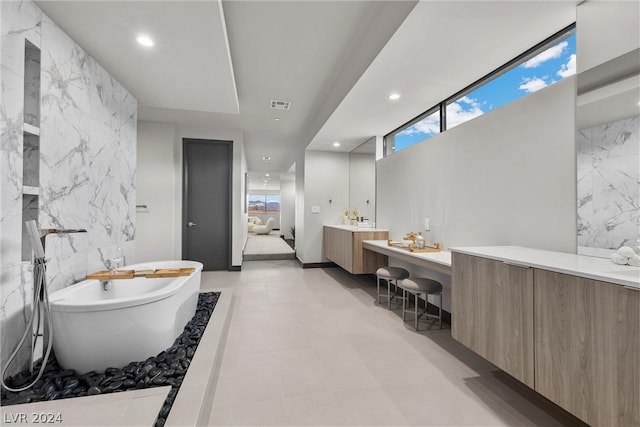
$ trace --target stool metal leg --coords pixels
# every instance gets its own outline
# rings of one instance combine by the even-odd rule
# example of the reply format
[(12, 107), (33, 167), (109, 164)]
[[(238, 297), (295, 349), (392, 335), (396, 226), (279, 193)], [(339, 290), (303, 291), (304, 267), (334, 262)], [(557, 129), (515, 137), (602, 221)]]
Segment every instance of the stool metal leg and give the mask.
[(387, 279), (387, 295), (388, 307), (389, 311), (391, 309), (390, 304), (391, 306), (391, 298), (390, 294), (391, 282), (392, 279)]
[(417, 292), (415, 295), (415, 329), (417, 332), (418, 328), (418, 319), (419, 321), (418, 313), (418, 309), (419, 295)]
[(380, 278), (381, 277), (377, 276), (377, 301), (379, 305), (380, 303)]
[(441, 330), (442, 326), (442, 293), (440, 293), (439, 296), (439, 327)]
[(406, 291), (407, 290), (403, 289), (403, 297), (402, 314), (402, 318), (403, 322), (405, 321), (406, 313), (405, 314), (406, 308)]

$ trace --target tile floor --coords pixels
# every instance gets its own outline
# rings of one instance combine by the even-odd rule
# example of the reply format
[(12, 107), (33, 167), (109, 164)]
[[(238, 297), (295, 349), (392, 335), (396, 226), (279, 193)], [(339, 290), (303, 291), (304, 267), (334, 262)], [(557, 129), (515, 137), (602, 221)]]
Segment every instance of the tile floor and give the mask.
[(389, 311), (374, 303), (375, 283), (372, 279), (350, 275), (339, 268), (317, 269), (301, 269), (296, 261), (251, 261), (243, 263), (242, 272), (212, 272), (203, 274), (203, 289), (233, 287), (235, 298), (229, 330), (208, 425), (367, 425), (508, 426), (539, 426), (580, 425), (577, 420), (499, 370), (452, 339), (449, 329), (433, 329), (416, 333), (408, 323), (403, 324), (398, 311)]

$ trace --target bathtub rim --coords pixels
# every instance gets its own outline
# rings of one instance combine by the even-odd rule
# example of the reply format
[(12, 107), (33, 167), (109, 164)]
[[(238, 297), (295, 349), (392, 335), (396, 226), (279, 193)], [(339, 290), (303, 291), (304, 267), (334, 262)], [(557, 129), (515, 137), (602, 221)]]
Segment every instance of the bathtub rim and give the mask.
[[(49, 297), (50, 308), (52, 312), (81, 313), (96, 312), (118, 310), (149, 304), (169, 298), (176, 294), (186, 282), (201, 273), (203, 266), (201, 262), (186, 260), (173, 260), (171, 261), (158, 261), (134, 264), (123, 267), (125, 269), (166, 268), (193, 267), (197, 269), (190, 275), (163, 279), (172, 279), (168, 285), (157, 290), (133, 297), (126, 297), (103, 300), (88, 301), (78, 300), (71, 300), (66, 297), (82, 288), (92, 286), (99, 286), (100, 280), (94, 279), (86, 279), (52, 293)], [(133, 279), (116, 279), (120, 282)], [(152, 278), (147, 280), (156, 280)]]

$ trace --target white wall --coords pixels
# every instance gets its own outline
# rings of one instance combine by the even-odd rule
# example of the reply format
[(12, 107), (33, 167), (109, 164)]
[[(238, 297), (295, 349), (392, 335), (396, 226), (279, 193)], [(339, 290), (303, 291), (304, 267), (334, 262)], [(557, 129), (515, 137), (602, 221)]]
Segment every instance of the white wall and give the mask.
[(138, 125), (138, 149), (136, 182), (137, 192), (137, 205), (143, 204), (147, 205), (147, 209), (137, 209), (136, 218), (137, 227), (136, 236), (138, 243), (136, 249), (136, 261), (141, 262), (174, 259), (179, 258), (176, 248), (176, 229), (172, 226), (175, 222), (175, 199), (173, 195), (176, 184), (176, 166), (174, 156), (174, 144), (176, 137), (176, 125), (168, 123), (154, 123), (141, 121)]
[[(575, 253), (576, 243), (575, 78), (571, 77), (404, 150), (380, 160), (377, 167), (377, 226), (389, 228), (391, 238), (398, 238), (410, 231), (423, 231), (425, 216), (431, 219), (431, 231), (425, 237), (441, 243), (444, 247), (490, 245), (516, 245)], [(449, 308), (448, 278), (436, 277), (445, 280), (445, 308)], [(416, 273), (435, 278), (434, 274), (411, 267)]]
[(577, 9), (577, 71), (582, 72), (636, 49), (640, 48), (640, 3), (636, 1), (587, 1), (579, 5)]
[[(328, 261), (323, 255), (323, 225), (328, 224), (340, 224), (342, 220), (342, 212), (349, 207), (349, 154), (317, 151), (307, 151), (305, 157), (304, 188), (304, 240), (295, 244), (298, 246), (303, 245), (303, 256), (298, 257), (304, 263), (315, 263)], [(321, 211), (317, 214), (311, 213), (312, 206), (318, 206)]]
[(300, 262), (304, 262), (305, 252), (305, 246), (303, 243), (305, 239), (305, 166), (305, 151), (303, 149), (297, 153), (295, 164), (295, 216), (296, 238), (296, 242), (295, 246), (296, 250), (296, 257)]
[[(138, 172), (138, 182), (147, 184), (144, 193), (138, 193), (138, 204), (148, 204), (150, 212), (156, 210), (149, 201), (150, 192), (163, 195), (166, 200), (165, 211), (161, 214), (151, 212), (145, 217), (154, 229), (171, 235), (172, 247), (163, 241), (159, 248), (153, 250), (156, 259), (181, 259), (182, 252), (182, 138), (229, 140), (233, 141), (232, 217), (232, 266), (237, 267), (242, 266), (242, 252), (247, 236), (247, 216), (244, 212), (244, 175), (246, 171), (246, 162), (241, 131), (236, 129), (220, 129), (201, 127), (185, 126), (151, 122), (140, 122), (140, 130), (138, 137), (142, 142), (141, 149), (145, 151), (139, 155), (139, 160), (147, 155), (156, 156), (161, 163), (158, 167), (150, 167), (142, 163)], [(158, 232), (139, 235), (139, 255), (146, 257), (147, 250), (156, 243)], [(171, 127), (174, 129), (173, 138), (164, 133)], [(142, 220), (144, 213), (140, 212), (137, 217)], [(172, 183), (172, 187), (164, 187)], [(156, 154), (148, 153), (155, 150)]]
[(280, 225), (281, 233), (287, 238), (291, 238), (290, 227), (295, 225), (295, 201), (296, 197), (295, 178), (295, 172), (293, 171), (281, 175), (280, 185), (281, 205)]

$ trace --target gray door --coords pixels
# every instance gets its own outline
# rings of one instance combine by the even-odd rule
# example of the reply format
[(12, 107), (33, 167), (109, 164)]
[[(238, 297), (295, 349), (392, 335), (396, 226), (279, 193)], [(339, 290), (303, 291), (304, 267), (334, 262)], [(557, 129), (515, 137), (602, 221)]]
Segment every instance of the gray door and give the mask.
[(204, 263), (204, 270), (229, 270), (231, 266), (231, 238), (232, 152), (232, 141), (226, 141), (191, 139), (183, 139), (183, 238), (182, 249), (183, 259), (198, 261)]

